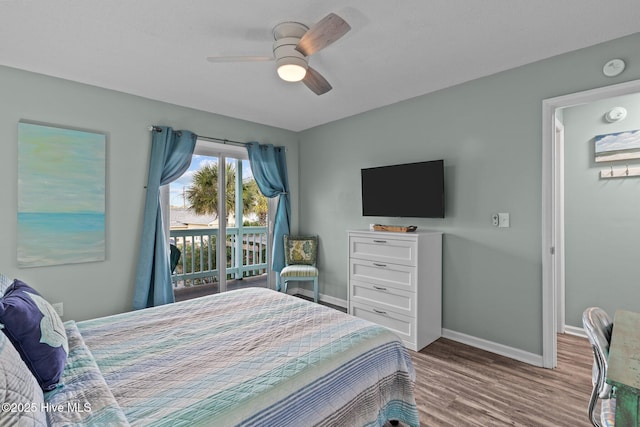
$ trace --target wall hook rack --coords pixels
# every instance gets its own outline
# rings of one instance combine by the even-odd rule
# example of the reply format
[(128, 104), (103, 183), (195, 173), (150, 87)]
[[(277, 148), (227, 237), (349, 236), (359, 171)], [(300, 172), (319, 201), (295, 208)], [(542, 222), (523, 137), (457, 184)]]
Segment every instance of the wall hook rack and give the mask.
[(612, 165), (609, 169), (600, 169), (600, 179), (617, 178), (623, 178), (636, 176), (640, 176), (640, 166), (631, 167), (627, 165), (623, 167), (614, 168)]

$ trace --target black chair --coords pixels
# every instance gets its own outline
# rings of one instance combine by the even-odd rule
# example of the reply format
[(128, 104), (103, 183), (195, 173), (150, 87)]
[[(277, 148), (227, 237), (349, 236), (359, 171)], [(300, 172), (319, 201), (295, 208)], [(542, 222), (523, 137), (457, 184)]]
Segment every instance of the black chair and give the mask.
[(170, 244), (170, 262), (171, 274), (173, 274), (176, 268), (181, 256), (181, 251), (174, 244)]

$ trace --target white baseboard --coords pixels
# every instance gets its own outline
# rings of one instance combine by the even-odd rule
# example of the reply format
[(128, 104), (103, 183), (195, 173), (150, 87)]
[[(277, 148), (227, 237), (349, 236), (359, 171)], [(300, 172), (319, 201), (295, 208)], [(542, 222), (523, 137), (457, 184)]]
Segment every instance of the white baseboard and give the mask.
[(564, 329), (564, 333), (571, 335), (587, 338), (587, 336), (583, 328), (581, 327), (577, 327), (566, 325), (565, 325)]
[[(319, 301), (323, 302), (337, 306), (347, 309), (348, 305), (346, 300), (344, 300), (334, 297), (323, 294), (319, 294)], [(302, 295), (309, 298), (313, 298), (314, 295), (313, 290), (308, 290), (308, 289), (288, 287), (287, 292), (288, 294), (293, 295), (297, 294)]]
[[(443, 328), (442, 333), (442, 337), (455, 341), (510, 358), (539, 367), (543, 367), (543, 357), (539, 355), (472, 336)], [(319, 300), (327, 303), (347, 309), (348, 305), (347, 301), (334, 297), (322, 294), (319, 294)], [(313, 298), (313, 290), (311, 290), (295, 287), (297, 288), (289, 288), (287, 293), (293, 295), (298, 294), (309, 298)], [(566, 326), (566, 333), (574, 335), (586, 336), (581, 328)]]
[(443, 328), (442, 331), (442, 336), (445, 338), (475, 347), (487, 351), (507, 357), (539, 367), (543, 367), (543, 360), (542, 356), (500, 344), (454, 331)]

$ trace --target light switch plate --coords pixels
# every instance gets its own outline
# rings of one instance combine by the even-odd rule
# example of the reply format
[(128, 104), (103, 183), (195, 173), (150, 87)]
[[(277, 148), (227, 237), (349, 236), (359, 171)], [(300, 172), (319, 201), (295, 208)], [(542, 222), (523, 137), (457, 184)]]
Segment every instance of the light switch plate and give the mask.
[(510, 217), (509, 213), (498, 213), (498, 227), (502, 228), (506, 228), (510, 227)]

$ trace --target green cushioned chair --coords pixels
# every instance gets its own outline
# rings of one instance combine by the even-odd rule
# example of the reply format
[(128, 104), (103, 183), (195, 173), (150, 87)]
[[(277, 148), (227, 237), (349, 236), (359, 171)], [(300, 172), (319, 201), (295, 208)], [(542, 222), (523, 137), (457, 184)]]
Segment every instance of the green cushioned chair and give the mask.
[(318, 236), (293, 236), (285, 235), (284, 239), (285, 261), (286, 265), (280, 273), (280, 280), (283, 292), (287, 293), (287, 286), (289, 281), (312, 281), (314, 289), (314, 302), (318, 302), (319, 289), (318, 288), (318, 270), (316, 266), (318, 243)]

